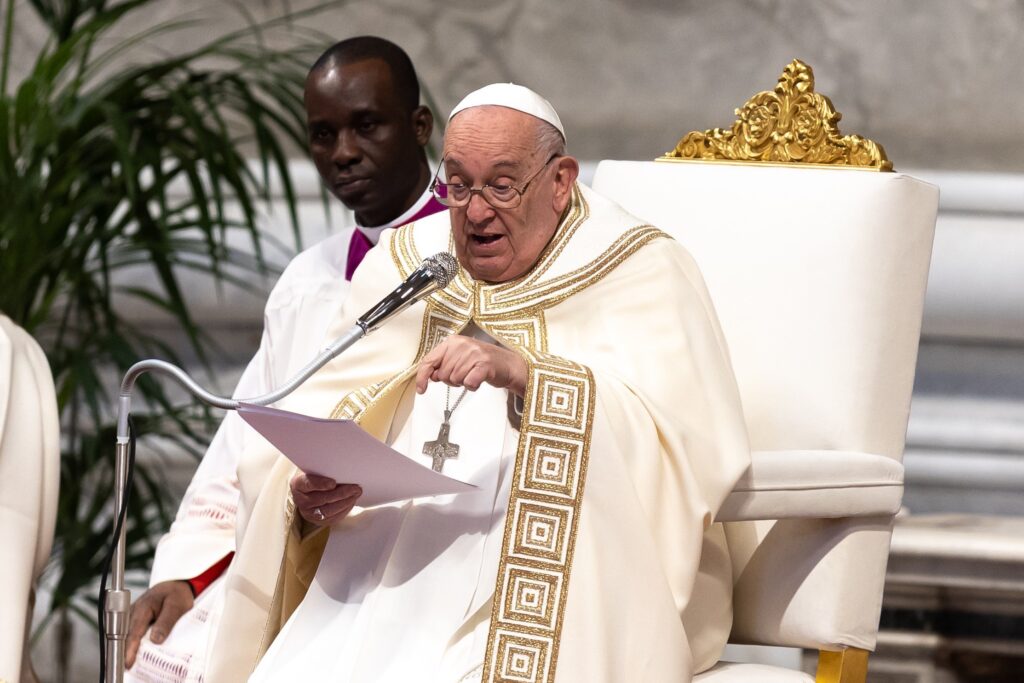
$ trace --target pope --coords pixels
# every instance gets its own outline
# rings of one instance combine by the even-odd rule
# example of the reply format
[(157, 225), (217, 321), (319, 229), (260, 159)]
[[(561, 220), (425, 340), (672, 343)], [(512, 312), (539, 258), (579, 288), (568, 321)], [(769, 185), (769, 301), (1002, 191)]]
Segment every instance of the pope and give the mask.
[[(432, 253), (453, 250), (461, 268), (451, 285), (404, 311), (319, 372), (280, 407), (314, 416), (350, 418), (406, 456), (478, 487), (474, 492), (361, 508), (359, 482), (336, 482), (303, 474), (268, 444), (250, 444), (239, 463), (241, 543), (227, 578), (225, 609), (206, 678), (217, 681), (273, 681), (323, 678), (344, 682), (455, 681), (685, 681), (716, 662), (731, 627), (731, 574), (724, 532), (713, 516), (750, 460), (743, 417), (728, 354), (698, 268), (680, 244), (577, 182), (578, 162), (566, 152), (564, 127), (548, 101), (522, 86), (496, 83), (469, 94), (452, 112), (444, 143), (441, 177), (432, 182), (433, 194), (450, 210), (385, 233), (353, 278), (351, 294), (323, 341), (339, 335)], [(436, 442), (452, 447), (437, 459)]]

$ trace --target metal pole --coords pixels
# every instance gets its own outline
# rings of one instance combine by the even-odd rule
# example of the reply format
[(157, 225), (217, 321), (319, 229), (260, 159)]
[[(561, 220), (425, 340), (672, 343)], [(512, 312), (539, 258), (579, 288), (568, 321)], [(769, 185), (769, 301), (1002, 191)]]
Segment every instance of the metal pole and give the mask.
[[(130, 592), (124, 588), (125, 555), (126, 547), (126, 525), (122, 524), (112, 559), (111, 576), (111, 586), (105, 594), (105, 603), (106, 665), (105, 680), (109, 683), (123, 683), (125, 648), (128, 626), (128, 619), (131, 597)], [(115, 479), (115, 515), (119, 514), (123, 505), (128, 473), (128, 457), (129, 443), (127, 437), (118, 437), (116, 448)]]

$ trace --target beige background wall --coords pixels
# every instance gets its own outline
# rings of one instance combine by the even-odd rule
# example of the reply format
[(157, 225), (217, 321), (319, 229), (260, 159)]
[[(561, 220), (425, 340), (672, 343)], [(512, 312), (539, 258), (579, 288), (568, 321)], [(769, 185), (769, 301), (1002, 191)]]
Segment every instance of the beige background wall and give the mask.
[[(729, 125), (733, 110), (755, 91), (770, 88), (787, 62), (796, 56), (814, 66), (819, 90), (829, 94), (844, 117), (842, 128), (881, 141), (898, 167), (1024, 171), (1024, 3), (1019, 0), (723, 0), (716, 2), (661, 0), (355, 0), (304, 23), (338, 39), (362, 33), (380, 34), (406, 47), (444, 114), (467, 91), (495, 80), (515, 80), (546, 94), (562, 115), (573, 151), (583, 159), (650, 158), (671, 147), (680, 134), (691, 129)], [(229, 4), (194, 0), (164, 0), (126, 24), (138, 28), (196, 13), (217, 19), (163, 44), (179, 48), (242, 22)], [(22, 69), (41, 40), (41, 33), (23, 10), (13, 49)], [(260, 18), (314, 4), (307, 1), (263, 0), (244, 4)]]

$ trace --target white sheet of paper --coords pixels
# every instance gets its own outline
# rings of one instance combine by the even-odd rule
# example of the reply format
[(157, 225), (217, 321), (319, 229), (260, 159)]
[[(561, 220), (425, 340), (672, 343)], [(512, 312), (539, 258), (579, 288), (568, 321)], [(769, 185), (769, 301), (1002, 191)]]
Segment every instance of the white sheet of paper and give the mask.
[(359, 507), (368, 507), (405, 499), (473, 491), (479, 487), (446, 476), (420, 464), (389, 447), (360, 428), (354, 421), (318, 418), (268, 407), (242, 403), (237, 411), (241, 417), (304, 472), (329, 477), (339, 483), (355, 483), (361, 486), (363, 493), (358, 502)]

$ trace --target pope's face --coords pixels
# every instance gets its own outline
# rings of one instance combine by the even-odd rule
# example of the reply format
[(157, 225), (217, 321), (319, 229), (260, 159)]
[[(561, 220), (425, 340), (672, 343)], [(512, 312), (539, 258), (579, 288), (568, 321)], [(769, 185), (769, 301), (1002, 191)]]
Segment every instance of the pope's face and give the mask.
[(493, 106), (472, 108), (459, 113), (447, 128), (444, 146), (444, 163), (447, 182), (463, 183), (473, 188), (480, 188), (488, 184), (509, 184), (519, 189), (536, 173), (519, 205), (510, 209), (495, 209), (477, 192), (466, 206), (449, 209), (456, 253), (461, 264), (473, 278), (492, 283), (506, 282), (522, 276), (532, 268), (557, 229), (561, 214), (568, 202), (578, 166), (572, 157), (557, 157), (545, 166), (550, 155), (548, 151), (537, 149), (537, 118), (511, 109)]
[(307, 78), (304, 96), (311, 155), (323, 181), (332, 193), (354, 212), (358, 222), (365, 226), (381, 225), (397, 217), (417, 200), (430, 175), (423, 151), (432, 130), (432, 118), (426, 106), (410, 111), (397, 94), (389, 67), (380, 59), (368, 59), (348, 64), (329, 65), (311, 72)]

